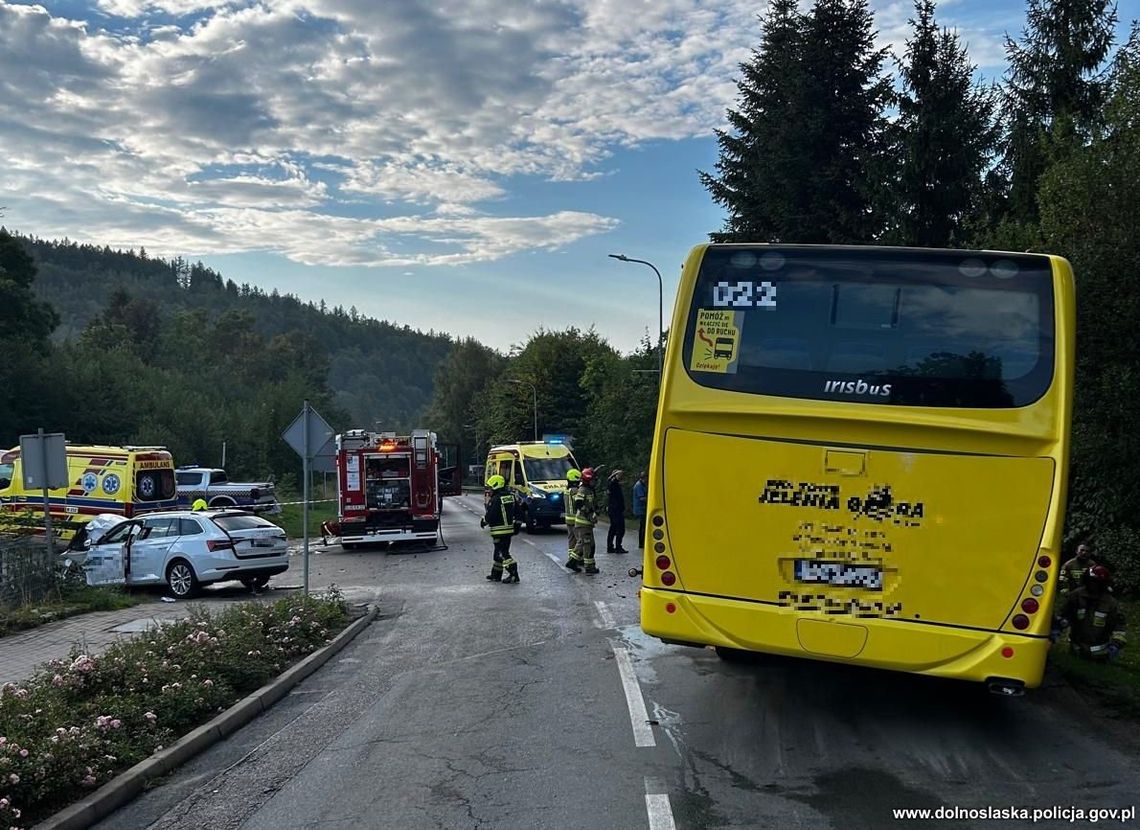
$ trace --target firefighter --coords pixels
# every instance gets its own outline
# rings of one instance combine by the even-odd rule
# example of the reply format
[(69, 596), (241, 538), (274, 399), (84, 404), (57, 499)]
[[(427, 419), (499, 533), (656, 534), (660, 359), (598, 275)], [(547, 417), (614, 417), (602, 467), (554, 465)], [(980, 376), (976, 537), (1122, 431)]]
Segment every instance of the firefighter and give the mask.
[(1123, 608), (1110, 592), (1111, 574), (1105, 566), (1095, 565), (1086, 570), (1082, 576), (1082, 586), (1069, 594), (1055, 622), (1054, 640), (1061, 630), (1068, 629), (1071, 650), (1083, 658), (1101, 661), (1114, 659), (1126, 643), (1126, 620)]
[(1076, 555), (1061, 566), (1058, 586), (1060, 594), (1063, 596), (1082, 586), (1083, 575), (1091, 568), (1099, 564), (1091, 559), (1091, 546), (1086, 542), (1081, 542), (1076, 549)]
[[(480, 526), (489, 529), (493, 542), (493, 563), (491, 572), (486, 578), (494, 582), (513, 583), (520, 582), (517, 563), (510, 555), (511, 539), (517, 529), (515, 522), (515, 497), (507, 487), (504, 476), (496, 474), (488, 478), (486, 484), (491, 492), (487, 502), (485, 515), (480, 521)], [(503, 577), (504, 569), (507, 575)]]
[(192, 511), (204, 511), (208, 509), (207, 503), (203, 498), (198, 498), (193, 502), (192, 507)]
[(572, 467), (566, 473), (567, 490), (563, 501), (564, 519), (567, 528), (568, 558), (576, 546), (576, 522), (574, 516), (573, 499), (581, 480), (581, 471)]
[(571, 550), (565, 567), (575, 571), (583, 571), (587, 574), (599, 574), (594, 557), (595, 545), (593, 531), (597, 518), (597, 512), (595, 488), (595, 471), (591, 468), (586, 468), (581, 471), (581, 481), (573, 497), (573, 506), (576, 529), (576, 546)]

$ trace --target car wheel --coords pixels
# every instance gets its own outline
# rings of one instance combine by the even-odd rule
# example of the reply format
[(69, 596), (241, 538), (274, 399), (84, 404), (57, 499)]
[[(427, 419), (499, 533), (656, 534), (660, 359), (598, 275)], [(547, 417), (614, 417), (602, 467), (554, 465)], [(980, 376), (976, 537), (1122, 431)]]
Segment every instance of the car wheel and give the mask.
[(185, 599), (191, 597), (197, 591), (198, 581), (190, 564), (183, 560), (174, 560), (167, 569), (167, 583), (171, 593), (176, 599)]

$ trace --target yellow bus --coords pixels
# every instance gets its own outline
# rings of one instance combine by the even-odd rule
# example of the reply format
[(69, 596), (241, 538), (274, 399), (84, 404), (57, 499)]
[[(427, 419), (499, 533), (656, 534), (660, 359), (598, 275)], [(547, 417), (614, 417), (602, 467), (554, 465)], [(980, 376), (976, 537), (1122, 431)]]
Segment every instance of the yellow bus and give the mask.
[(724, 659), (764, 652), (983, 682), (997, 693), (1018, 694), (1041, 683), (1060, 559), (1066, 489), (1074, 362), (1074, 285), (1070, 264), (1060, 257), (1030, 254), (876, 247), (706, 244), (693, 248), (684, 266), (667, 351), (652, 454), (641, 609), (643, 631), (670, 643), (715, 647)]

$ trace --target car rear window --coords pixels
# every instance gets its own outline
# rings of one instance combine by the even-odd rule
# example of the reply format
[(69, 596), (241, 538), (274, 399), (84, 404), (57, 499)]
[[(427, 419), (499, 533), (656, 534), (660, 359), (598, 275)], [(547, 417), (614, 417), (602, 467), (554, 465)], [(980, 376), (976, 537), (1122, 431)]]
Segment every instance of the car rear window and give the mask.
[(1034, 255), (877, 248), (822, 248), (770, 246), (711, 246), (703, 256), (685, 336), (683, 361), (691, 378), (701, 385), (730, 391), (801, 398), (942, 407), (1021, 407), (1036, 401), (1051, 386), (1054, 370), (1054, 313), (1051, 264), (1046, 256)]
[(246, 515), (229, 515), (214, 517), (213, 522), (227, 532), (241, 530), (268, 528), (278, 528), (273, 523), (258, 516)]

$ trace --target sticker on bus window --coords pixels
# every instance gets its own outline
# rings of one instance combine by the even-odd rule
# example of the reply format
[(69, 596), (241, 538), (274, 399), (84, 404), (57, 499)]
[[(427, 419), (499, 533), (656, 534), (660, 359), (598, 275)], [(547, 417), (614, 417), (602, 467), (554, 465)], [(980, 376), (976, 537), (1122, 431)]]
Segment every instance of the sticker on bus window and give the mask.
[(695, 371), (719, 373), (736, 373), (739, 354), (740, 333), (743, 323), (743, 313), (716, 309), (698, 309), (694, 341), (689, 370)]

